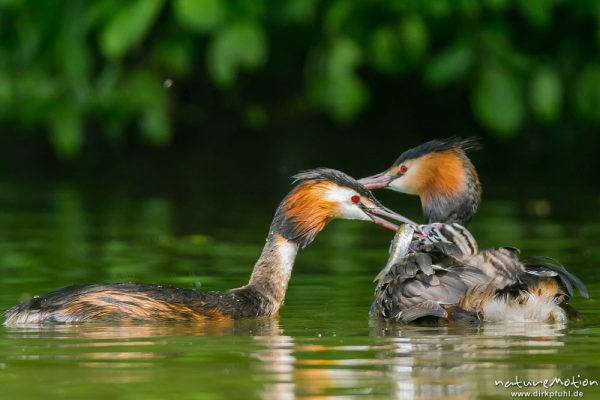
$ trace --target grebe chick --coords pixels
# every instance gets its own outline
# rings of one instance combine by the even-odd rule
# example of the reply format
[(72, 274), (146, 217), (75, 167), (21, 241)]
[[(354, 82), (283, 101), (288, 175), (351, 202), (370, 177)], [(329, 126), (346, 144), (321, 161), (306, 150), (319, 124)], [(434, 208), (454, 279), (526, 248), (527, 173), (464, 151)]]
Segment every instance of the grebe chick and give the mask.
[(100, 284), (70, 286), (17, 305), (6, 311), (4, 325), (50, 324), (73, 323), (87, 321), (191, 321), (224, 320), (276, 315), (282, 305), (298, 249), (306, 247), (333, 218), (371, 221), (394, 231), (397, 226), (380, 217), (382, 216), (408, 223), (412, 222), (382, 206), (369, 191), (348, 175), (332, 169), (321, 168), (303, 172), (295, 176), (296, 185), (280, 204), (275, 213), (263, 251), (255, 265), (248, 284), (237, 289), (204, 292), (167, 286), (132, 283)]
[[(587, 291), (583, 283), (576, 277), (559, 265), (549, 263), (523, 264), (518, 258), (518, 250), (510, 247), (488, 249), (480, 251), (474, 238), (466, 229), (458, 224), (435, 223), (421, 226), (417, 242), (401, 233), (411, 228), (401, 227), (395, 237), (389, 259), (379, 279), (370, 313), (371, 318), (385, 320), (389, 322), (412, 322), (416, 320), (432, 320), (441, 319), (474, 323), (482, 321), (496, 322), (517, 321), (551, 321), (564, 322), (578, 313), (568, 304), (569, 297), (574, 295), (574, 286), (587, 298)], [(397, 248), (405, 248), (404, 252), (396, 252)]]
[[(579, 279), (559, 265), (543, 262), (522, 263), (518, 257), (518, 248), (501, 247), (479, 251), (474, 238), (464, 226), (470, 222), (480, 203), (481, 189), (476, 170), (466, 154), (467, 150), (481, 148), (475, 139), (451, 138), (431, 141), (404, 152), (389, 169), (382, 173), (359, 181), (369, 189), (385, 188), (420, 196), (424, 216), (430, 228), (422, 227), (405, 258), (387, 272), (385, 287), (379, 284), (371, 311), (371, 317), (407, 321), (429, 316), (453, 319), (472, 319), (494, 321), (523, 320), (546, 321), (564, 321), (577, 312), (567, 303), (575, 286), (587, 298), (587, 290)], [(416, 311), (399, 313), (409, 309)]]

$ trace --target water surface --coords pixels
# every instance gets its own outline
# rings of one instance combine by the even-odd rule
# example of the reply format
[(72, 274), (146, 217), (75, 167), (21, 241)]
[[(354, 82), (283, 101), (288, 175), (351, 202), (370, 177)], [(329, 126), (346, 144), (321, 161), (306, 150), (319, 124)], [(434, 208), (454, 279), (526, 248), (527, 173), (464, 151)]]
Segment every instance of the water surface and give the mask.
[[(600, 316), (597, 312), (600, 289), (598, 277), (600, 225), (598, 216), (588, 210), (598, 210), (599, 198), (592, 196), (538, 198), (525, 192), (514, 195), (499, 193), (487, 198), (472, 228), (481, 246), (516, 245), (524, 255), (548, 255), (563, 263), (586, 282), (592, 299), (574, 298), (572, 303), (582, 312), (582, 321), (569, 324), (520, 324), (462, 327), (389, 326), (367, 320), (367, 313), (373, 294), (373, 278), (384, 265), (392, 233), (363, 222), (333, 221), (309, 248), (300, 252), (280, 318), (220, 323), (145, 325), (91, 324), (37, 328), (0, 328), (0, 386), (3, 399), (57, 398), (114, 399), (345, 398), (419, 399), (510, 398), (512, 390), (495, 383), (577, 377), (600, 381)], [(98, 184), (90, 187), (61, 182), (17, 184), (7, 182), (0, 202), (0, 309), (8, 308), (16, 302), (73, 283), (137, 281), (218, 290), (244, 285), (261, 248), (280, 192), (282, 198), (287, 187), (271, 187), (270, 198), (259, 204), (251, 193), (248, 201), (199, 193), (184, 195), (156, 191), (137, 193)], [(411, 218), (419, 218), (416, 203), (380, 194), (389, 206), (405, 211)], [(547, 391), (581, 390), (585, 398), (600, 398), (599, 386), (579, 388), (556, 385)]]

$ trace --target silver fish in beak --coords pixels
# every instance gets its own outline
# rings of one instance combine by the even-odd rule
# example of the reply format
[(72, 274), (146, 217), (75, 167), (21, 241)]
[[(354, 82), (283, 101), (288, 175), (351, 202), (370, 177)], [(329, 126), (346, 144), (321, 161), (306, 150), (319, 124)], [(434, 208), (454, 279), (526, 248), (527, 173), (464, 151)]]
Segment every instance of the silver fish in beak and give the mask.
[(374, 279), (374, 282), (380, 281), (378, 286), (384, 282), (380, 282), (388, 273), (392, 267), (408, 254), (410, 244), (411, 244), (415, 230), (414, 227), (407, 224), (403, 224), (398, 229), (391, 243), (389, 251), (389, 257), (385, 266)]

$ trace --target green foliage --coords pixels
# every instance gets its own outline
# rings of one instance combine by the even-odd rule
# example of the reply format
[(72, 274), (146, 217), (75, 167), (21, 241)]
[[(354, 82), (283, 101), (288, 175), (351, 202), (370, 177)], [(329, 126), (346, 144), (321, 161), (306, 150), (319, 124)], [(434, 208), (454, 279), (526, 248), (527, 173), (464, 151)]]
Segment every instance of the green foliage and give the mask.
[(225, 18), (226, 12), (223, 0), (177, 0), (173, 3), (175, 15), (181, 26), (190, 30), (201, 33), (209, 32), (220, 26)]
[(583, 117), (597, 121), (600, 121), (600, 64), (595, 63), (586, 67), (581, 74), (577, 82), (575, 91), (576, 99), (576, 104), (580, 113)]
[(238, 70), (243, 68), (248, 69), (254, 69), (264, 63), (266, 56), (267, 41), (266, 36), (261, 27), (253, 23), (235, 23), (224, 27), (218, 31), (212, 40), (207, 51), (207, 58), (208, 68), (215, 83), (222, 86), (231, 86), (235, 81)]
[(491, 66), (482, 70), (478, 79), (476, 85), (473, 95), (473, 106), (477, 116), (483, 124), (499, 134), (506, 135), (514, 134), (523, 121), (524, 113), (523, 93), (519, 83), (510, 71), (496, 66)]
[(531, 103), (532, 109), (536, 116), (539, 120), (547, 123), (551, 123), (558, 119), (561, 113), (563, 92), (561, 79), (557, 72), (551, 67), (544, 66), (538, 69), (534, 74), (530, 89), (531, 97)]
[(425, 70), (425, 79), (431, 86), (435, 87), (444, 85), (455, 82), (465, 77), (472, 67), (474, 61), (472, 43), (464, 41), (458, 41), (449, 47), (441, 51), (431, 59)]
[(102, 51), (107, 58), (115, 58), (123, 56), (129, 50), (139, 45), (146, 36), (152, 25), (156, 19), (164, 3), (164, 0), (137, 0), (133, 2), (128, 2), (115, 13), (104, 27), (99, 38)]
[(359, 47), (350, 38), (340, 38), (330, 46), (322, 50), (318, 57), (317, 66), (312, 77), (311, 86), (312, 98), (315, 103), (326, 109), (336, 118), (341, 121), (347, 121), (365, 106), (367, 98), (366, 88), (356, 73), (355, 68), (362, 61)]
[[(518, 135), (528, 123), (550, 126), (566, 123), (600, 123), (600, 62), (597, 55), (600, 42), (600, 8), (597, 2), (569, 2), (565, 0), (491, 0), (379, 1), (313, 0), (249, 1), (239, 0), (135, 0), (126, 2), (110, 0), (60, 2), (25, 0), (0, 2), (0, 120), (17, 131), (46, 131), (60, 157), (77, 156), (93, 126), (114, 141), (121, 140), (128, 128), (134, 126), (147, 141), (158, 146), (170, 143), (177, 110), (185, 109), (180, 90), (169, 90), (173, 82), (192, 91), (206, 91), (208, 84), (217, 87), (253, 129), (261, 129), (274, 120), (270, 106), (242, 96), (243, 82), (258, 80), (268, 93), (278, 93), (278, 101), (289, 100), (293, 112), (324, 112), (340, 123), (348, 123), (369, 108), (374, 78), (401, 85), (416, 77), (424, 83), (422, 90), (434, 92), (450, 87), (466, 94), (475, 119), (492, 134), (504, 137)], [(296, 84), (281, 87), (269, 86), (273, 74), (304, 82), (304, 90)]]

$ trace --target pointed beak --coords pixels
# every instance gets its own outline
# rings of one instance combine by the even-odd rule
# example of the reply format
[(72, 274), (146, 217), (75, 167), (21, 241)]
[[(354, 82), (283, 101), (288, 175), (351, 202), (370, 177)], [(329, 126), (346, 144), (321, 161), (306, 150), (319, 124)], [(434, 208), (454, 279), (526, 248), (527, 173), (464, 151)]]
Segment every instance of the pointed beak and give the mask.
[(409, 219), (388, 209), (380, 204), (375, 207), (369, 208), (365, 206), (363, 210), (371, 219), (375, 223), (384, 227), (391, 230), (395, 231), (399, 228), (397, 225), (381, 217), (389, 218), (394, 221), (406, 224), (412, 227), (419, 227), (416, 223)]
[(368, 177), (360, 179), (359, 182), (365, 187), (370, 190), (387, 188), (389, 184), (392, 180), (392, 177), (385, 172), (378, 174)]

